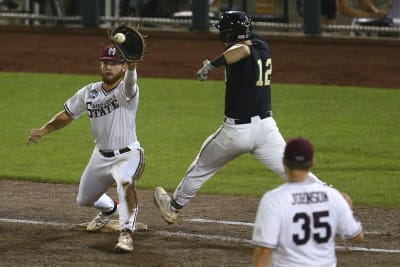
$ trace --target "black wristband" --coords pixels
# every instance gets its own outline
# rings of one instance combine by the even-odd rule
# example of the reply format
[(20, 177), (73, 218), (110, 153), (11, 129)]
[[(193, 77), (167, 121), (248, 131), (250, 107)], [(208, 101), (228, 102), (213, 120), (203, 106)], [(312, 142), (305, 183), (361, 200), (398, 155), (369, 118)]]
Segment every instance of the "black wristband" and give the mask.
[(224, 54), (221, 54), (210, 62), (212, 66), (217, 67), (222, 66), (227, 64)]

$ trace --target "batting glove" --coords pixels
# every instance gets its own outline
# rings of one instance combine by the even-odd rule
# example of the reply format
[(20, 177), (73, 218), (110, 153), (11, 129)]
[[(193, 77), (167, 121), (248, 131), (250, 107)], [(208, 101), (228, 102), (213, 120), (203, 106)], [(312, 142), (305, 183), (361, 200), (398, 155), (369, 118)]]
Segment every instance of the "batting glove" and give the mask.
[(203, 67), (197, 72), (198, 78), (201, 81), (203, 81), (207, 79), (208, 78), (208, 74), (214, 70), (215, 68), (215, 67), (211, 65), (210, 61), (206, 59), (206, 60), (203, 61)]

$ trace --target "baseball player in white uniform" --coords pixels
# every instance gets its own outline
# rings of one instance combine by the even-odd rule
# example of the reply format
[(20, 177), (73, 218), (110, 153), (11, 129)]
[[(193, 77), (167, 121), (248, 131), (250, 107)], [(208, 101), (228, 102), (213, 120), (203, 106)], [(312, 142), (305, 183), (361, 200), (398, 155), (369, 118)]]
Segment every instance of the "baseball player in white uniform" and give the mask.
[[(136, 133), (136, 116), (139, 100), (139, 89), (137, 81), (136, 63), (128, 63), (124, 62), (115, 46), (110, 45), (104, 48), (100, 58), (100, 70), (102, 81), (89, 84), (83, 87), (67, 100), (62, 111), (57, 114), (48, 122), (39, 129), (32, 129), (29, 136), (28, 143), (33, 142), (49, 133), (63, 128), (86, 113), (90, 119), (92, 133), (95, 139), (95, 147), (88, 164), (82, 175), (77, 196), (77, 204), (84, 206), (93, 207), (101, 211), (87, 226), (88, 231), (97, 231), (104, 226), (115, 216), (119, 216), (119, 220), (121, 232), (116, 247), (116, 251), (128, 252), (133, 250), (132, 238), (138, 211), (138, 204), (135, 184), (140, 177), (144, 169), (144, 152), (139, 143)], [(106, 194), (107, 190), (116, 182), (119, 200), (115, 201)]]
[[(225, 117), (223, 125), (205, 140), (197, 156), (188, 169), (171, 198), (162, 187), (156, 187), (154, 194), (154, 200), (159, 209), (164, 220), (168, 223), (174, 223), (177, 219), (180, 212), (197, 193), (205, 182), (213, 176), (218, 170), (231, 161), (246, 153), (250, 153), (266, 167), (281, 177), (286, 179), (281, 159), (285, 145), (285, 141), (280, 132), (272, 115), (271, 104), (271, 83), (272, 65), (271, 52), (267, 43), (251, 31), (252, 24), (249, 18), (245, 13), (238, 11), (229, 11), (222, 14), (216, 27), (219, 31), (219, 37), (225, 44), (225, 51), (210, 62), (207, 60), (203, 62), (203, 66), (198, 72), (199, 80), (206, 80), (209, 73), (217, 67), (225, 67), (226, 80), (225, 85)], [(314, 174), (310, 173), (309, 180), (321, 182)]]
[(361, 224), (353, 215), (350, 204), (341, 193), (335, 189), (320, 183), (313, 183), (308, 180), (308, 174), (313, 164), (313, 148), (310, 142), (303, 138), (295, 138), (288, 141), (285, 149), (283, 161), (288, 179), (288, 182), (271, 191), (265, 193), (260, 202), (257, 212), (252, 239), (255, 248), (253, 258), (253, 266), (296, 267), (332, 267), (336, 266), (335, 243), (335, 237), (338, 233), (344, 239), (350, 239), (352, 243), (361, 242), (364, 237)]

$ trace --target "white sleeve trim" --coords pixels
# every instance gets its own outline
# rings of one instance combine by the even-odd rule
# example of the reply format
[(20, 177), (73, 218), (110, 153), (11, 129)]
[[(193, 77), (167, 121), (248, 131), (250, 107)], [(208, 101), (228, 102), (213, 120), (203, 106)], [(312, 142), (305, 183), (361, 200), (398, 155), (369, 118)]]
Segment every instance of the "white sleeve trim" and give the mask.
[(343, 235), (340, 237), (344, 240), (348, 240), (352, 239), (362, 232), (363, 228), (362, 229), (361, 223), (358, 228), (355, 232), (354, 234), (350, 235)]
[(279, 246), (277, 244), (275, 245), (269, 243), (263, 242), (252, 240), (253, 241), (251, 243), (255, 246), (265, 247), (268, 248), (275, 249)]

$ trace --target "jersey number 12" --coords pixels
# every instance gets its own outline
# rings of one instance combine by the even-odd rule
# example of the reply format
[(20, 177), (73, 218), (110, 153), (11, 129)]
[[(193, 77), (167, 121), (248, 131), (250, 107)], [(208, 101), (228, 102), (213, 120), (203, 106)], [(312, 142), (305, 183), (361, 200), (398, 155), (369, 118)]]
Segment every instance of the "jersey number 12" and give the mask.
[[(256, 86), (270, 86), (271, 82), (272, 65), (272, 61), (269, 57), (265, 63), (265, 71), (263, 74), (263, 63), (261, 59), (259, 59), (257, 60), (259, 72), (259, 77), (256, 83)], [(264, 74), (264, 78), (263, 76)]]

